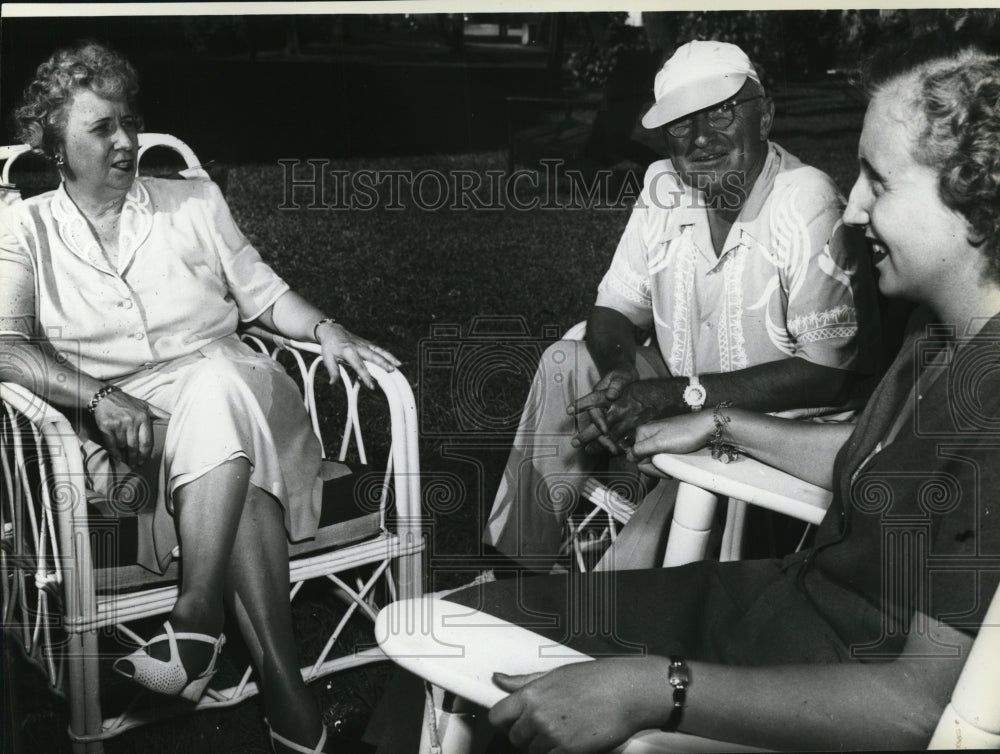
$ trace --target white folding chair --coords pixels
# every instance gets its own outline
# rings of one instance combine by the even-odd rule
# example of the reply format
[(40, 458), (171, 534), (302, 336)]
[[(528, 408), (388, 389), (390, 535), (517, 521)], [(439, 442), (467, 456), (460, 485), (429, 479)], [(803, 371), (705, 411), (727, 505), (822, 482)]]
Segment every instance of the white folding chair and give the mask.
[[(507, 695), (490, 680), (494, 672), (517, 674), (549, 671), (566, 664), (588, 661), (592, 658), (534, 632), (477, 610), (443, 600), (427, 597), (422, 599), (396, 602), (383, 609), (376, 618), (375, 631), (380, 647), (397, 664), (433, 685), (479, 707), (488, 709)], [(470, 754), (476, 734), (477, 721), (467, 706), (460, 711), (444, 709), (435, 693), (433, 702), (427, 702), (419, 753)], [(755, 748), (682, 734), (666, 734), (659, 731), (647, 731), (639, 734), (615, 752), (626, 754), (643, 754), (655, 752), (735, 751), (761, 751)]]
[[(0, 382), (0, 444), (3, 548), (0, 560), (4, 630), (44, 672), (52, 689), (68, 697), (70, 716), (69, 736), (77, 752), (101, 752), (103, 740), (180, 709), (177, 705), (133, 703), (110, 712), (102, 703), (102, 689), (109, 670), (98, 645), (99, 634), (139, 638), (128, 624), (169, 612), (177, 596), (176, 562), (160, 577), (134, 565), (100, 562), (110, 532), (92, 527), (79, 440), (65, 416), (20, 385)], [(420, 525), (420, 484), (415, 399), (404, 375), (367, 365), (387, 405), (391, 436), (383, 467), (370, 464), (362, 428), (373, 429), (366, 416), (382, 416), (384, 411), (359, 400), (360, 384), (341, 368), (341, 380), (330, 401), (345, 417), (336, 460), (324, 462), (324, 479), (346, 473), (348, 458), (359, 463), (347, 488), (348, 518), (322, 524), (315, 540), (290, 546), (291, 600), (308, 580), (329, 580), (346, 603), (343, 616), (301, 671), (306, 681), (386, 658), (377, 648), (345, 652), (336, 645), (352, 615), (374, 619), (379, 597), (407, 599), (422, 595), (422, 533)], [(271, 357), (289, 363), (303, 390), (303, 400), (318, 438), (323, 442), (315, 386), (321, 360), (317, 344), (294, 341), (259, 330), (249, 330), (243, 338)], [(211, 688), (196, 709), (228, 707), (258, 693), (249, 666), (226, 673), (229, 686)], [(140, 153), (156, 145), (168, 146), (182, 154), (190, 178), (206, 178), (193, 152), (175, 137), (158, 134), (140, 134)], [(8, 160), (1, 174), (6, 184), (12, 160), (27, 152), (26, 146), (0, 151)]]
[[(716, 508), (721, 497), (730, 499), (720, 560), (735, 560), (740, 558), (740, 548), (746, 505), (751, 504), (791, 516), (810, 525), (818, 525), (832, 501), (832, 492), (743, 455), (726, 465), (712, 457), (709, 449), (704, 449), (690, 454), (658, 454), (651, 459), (654, 466), (665, 474), (680, 481), (664, 558), (663, 566), (674, 566), (705, 559)], [(741, 502), (737, 507), (731, 503), (735, 500)]]
[[(381, 612), (376, 622), (376, 635), (381, 647), (395, 662), (432, 684), (480, 707), (491, 707), (505, 695), (490, 682), (494, 671), (516, 674), (546, 671), (568, 663), (593, 659), (540, 635), (471, 608), (429, 598), (391, 604)], [(731, 496), (817, 525), (832, 501), (832, 493), (746, 456), (725, 465), (705, 451), (689, 454), (659, 454), (651, 460), (659, 470), (681, 481), (664, 565), (673, 566), (699, 560), (705, 556), (714, 510), (720, 496)], [(946, 709), (928, 746), (932, 749), (1000, 749), (1000, 594), (998, 588)], [(438, 694), (427, 705), (422, 746), (430, 741), (428, 730), (435, 730), (444, 754), (464, 754), (473, 740), (474, 726), (468, 715), (444, 707)], [(648, 730), (633, 737), (617, 751), (633, 754), (675, 751), (753, 751), (741, 743), (710, 740), (684, 734)]]
[[(481, 707), (489, 708), (506, 695), (489, 680), (495, 671), (518, 674), (551, 670), (565, 664), (593, 659), (531, 631), (473, 609), (431, 597), (388, 605), (376, 619), (376, 636), (383, 651), (398, 664), (439, 688)], [(749, 458), (723, 465), (706, 452), (684, 455), (660, 454), (652, 459), (659, 470), (682, 480), (664, 565), (679, 565), (704, 558), (714, 508), (720, 495), (733, 496), (817, 525), (831, 502), (832, 493)], [(1000, 599), (1000, 589), (994, 597), (952, 695), (929, 744), (930, 749), (1000, 749)], [(442, 754), (465, 754), (473, 740), (475, 727), (468, 714), (441, 704), (441, 697), (435, 694), (427, 705), (420, 752), (427, 752), (431, 743), (439, 744)], [(684, 734), (646, 730), (615, 751), (636, 754), (648, 752), (743, 751), (756, 750), (737, 742), (710, 740)]]
[[(491, 672), (524, 673), (548, 670), (568, 662), (592, 659), (535, 633), (480, 612), (442, 601), (426, 601), (386, 607), (376, 624), (376, 635), (383, 650), (396, 662), (435, 685), (481, 706), (491, 706), (505, 695), (490, 682)], [(673, 566), (704, 559), (719, 498), (730, 497), (779, 512), (811, 524), (818, 524), (832, 500), (832, 493), (746, 456), (724, 465), (706, 450), (690, 454), (659, 454), (651, 460), (660, 471), (680, 481), (663, 566)], [(667, 734), (657, 731), (640, 734), (622, 749), (629, 754), (676, 751), (755, 751), (740, 743), (704, 739), (684, 734)], [(461, 754), (472, 737), (472, 729), (464, 717), (429, 703), (424, 717), (437, 721), (435, 727), (446, 744), (445, 752)], [(742, 517), (728, 523), (730, 541), (742, 535)]]
[[(524, 674), (549, 671), (559, 666), (593, 659), (529, 630), (468, 607), (429, 597), (390, 604), (379, 613), (375, 626), (376, 636), (383, 651), (402, 667), (436, 686), (481, 708), (490, 708), (506, 695), (491, 682), (492, 673)], [(1000, 749), (1000, 611), (1000, 589), (994, 597), (947, 706), (930, 741), (930, 749)], [(467, 754), (473, 743), (477, 722), (470, 713), (446, 710), (428, 703), (420, 751), (424, 754), (436, 743), (441, 754)], [(728, 752), (761, 751), (738, 742), (715, 740), (684, 734), (651, 730), (638, 733), (614, 751), (624, 754), (652, 754), (656, 752)]]

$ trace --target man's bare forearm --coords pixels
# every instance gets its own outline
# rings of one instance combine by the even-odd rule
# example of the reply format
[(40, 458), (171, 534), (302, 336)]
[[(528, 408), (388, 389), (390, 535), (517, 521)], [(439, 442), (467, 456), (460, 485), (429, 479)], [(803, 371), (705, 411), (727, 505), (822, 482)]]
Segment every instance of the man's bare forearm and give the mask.
[(734, 405), (758, 411), (771, 412), (800, 408), (838, 406), (847, 402), (855, 375), (849, 371), (825, 366), (794, 357), (757, 365), (732, 372), (703, 375), (700, 380), (707, 390), (707, 403), (713, 405), (730, 400)]
[(594, 361), (599, 372), (603, 376), (614, 369), (623, 370), (635, 369), (636, 346), (635, 325), (620, 312), (604, 307), (594, 306), (587, 323), (586, 344), (591, 357)]
[[(727, 401), (739, 407), (762, 412), (774, 412), (792, 409), (841, 405), (847, 400), (854, 375), (847, 371), (820, 365), (797, 358), (789, 358), (730, 372), (700, 375), (700, 381), (707, 391), (705, 406), (713, 406)], [(681, 398), (689, 378), (658, 378), (644, 381), (662, 411), (662, 418), (685, 411), (688, 407)]]
[[(709, 407), (725, 402), (754, 411), (772, 412), (790, 409), (843, 405), (851, 379), (850, 373), (793, 358), (764, 364), (733, 372), (703, 375), (701, 381), (706, 390), (704, 406)], [(606, 410), (606, 433), (614, 440), (628, 438), (637, 427), (647, 423), (687, 413), (691, 408), (683, 397), (689, 379), (668, 377), (633, 381), (625, 387)], [(578, 439), (582, 443), (595, 439), (582, 432)]]

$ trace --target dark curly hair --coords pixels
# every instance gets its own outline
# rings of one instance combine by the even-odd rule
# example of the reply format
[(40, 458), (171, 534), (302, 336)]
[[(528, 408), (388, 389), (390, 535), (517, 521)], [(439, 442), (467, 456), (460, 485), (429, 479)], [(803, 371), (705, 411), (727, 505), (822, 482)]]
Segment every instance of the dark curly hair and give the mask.
[(913, 80), (911, 106), (924, 120), (916, 125), (916, 137), (913, 155), (915, 160), (937, 171), (939, 194), (945, 205), (958, 212), (968, 221), (970, 228), (969, 240), (982, 251), (987, 261), (987, 273), (993, 281), (1000, 282), (1000, 46), (994, 36), (937, 32), (879, 52), (870, 62), (862, 76), (869, 97), (900, 80)]
[(36, 152), (54, 159), (57, 148), (63, 141), (67, 116), (67, 105), (76, 91), (86, 88), (108, 99), (125, 99), (133, 109), (139, 88), (138, 76), (132, 65), (119, 54), (96, 42), (84, 41), (71, 47), (59, 50), (39, 66), (34, 79), (24, 92), (23, 103), (14, 113), (19, 137)]

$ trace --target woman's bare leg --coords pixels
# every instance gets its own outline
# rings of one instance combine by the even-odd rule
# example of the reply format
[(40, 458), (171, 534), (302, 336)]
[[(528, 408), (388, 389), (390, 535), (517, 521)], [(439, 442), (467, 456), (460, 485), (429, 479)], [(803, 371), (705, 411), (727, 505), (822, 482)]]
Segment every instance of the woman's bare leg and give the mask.
[(223, 627), (223, 594), (230, 561), (240, 522), (243, 516), (249, 487), (250, 463), (246, 458), (237, 458), (224, 463), (197, 479), (176, 490), (174, 496), (174, 511), (182, 560), (182, 577), (179, 595), (171, 616), (200, 627), (204, 633), (217, 634)]
[[(201, 633), (216, 637), (223, 629), (225, 583), (239, 524), (244, 512), (251, 468), (247, 458), (237, 458), (221, 464), (202, 476), (176, 490), (173, 497), (175, 525), (182, 551), (181, 581), (178, 598), (168, 618), (175, 631)], [(213, 646), (199, 642), (179, 641), (178, 650), (190, 678), (203, 671), (211, 658)], [(150, 655), (165, 660), (169, 658), (169, 647), (165, 641), (150, 647)]]
[[(226, 462), (175, 491), (174, 514), (182, 549), (182, 576), (178, 599), (168, 618), (175, 630), (217, 635), (222, 631), (224, 619), (224, 597), (231, 600), (233, 611), (250, 652), (260, 681), (265, 712), (273, 729), (289, 739), (310, 747), (320, 738), (323, 724), (315, 703), (300, 675), (289, 601), (288, 549), (281, 506), (272, 497), (249, 484), (250, 464), (244, 457)], [(190, 676), (200, 673), (211, 659), (212, 646), (198, 642), (180, 641), (177, 648)], [(152, 646), (149, 652), (160, 659), (168, 660), (169, 648), (165, 642)]]
[(261, 683), (265, 714), (273, 730), (285, 737), (304, 746), (313, 746), (322, 734), (322, 721), (315, 702), (301, 677), (289, 601), (288, 549), (281, 506), (272, 497), (251, 485), (237, 533), (228, 571), (227, 593)]

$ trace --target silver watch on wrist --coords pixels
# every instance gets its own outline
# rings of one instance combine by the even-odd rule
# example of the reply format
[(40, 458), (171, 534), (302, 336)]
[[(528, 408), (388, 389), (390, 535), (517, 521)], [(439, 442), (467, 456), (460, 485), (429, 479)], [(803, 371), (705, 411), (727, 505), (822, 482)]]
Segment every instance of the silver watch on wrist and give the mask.
[(700, 382), (698, 376), (693, 375), (689, 377), (689, 384), (684, 390), (683, 395), (683, 399), (692, 412), (700, 411), (704, 406), (707, 398), (707, 392), (704, 386)]

